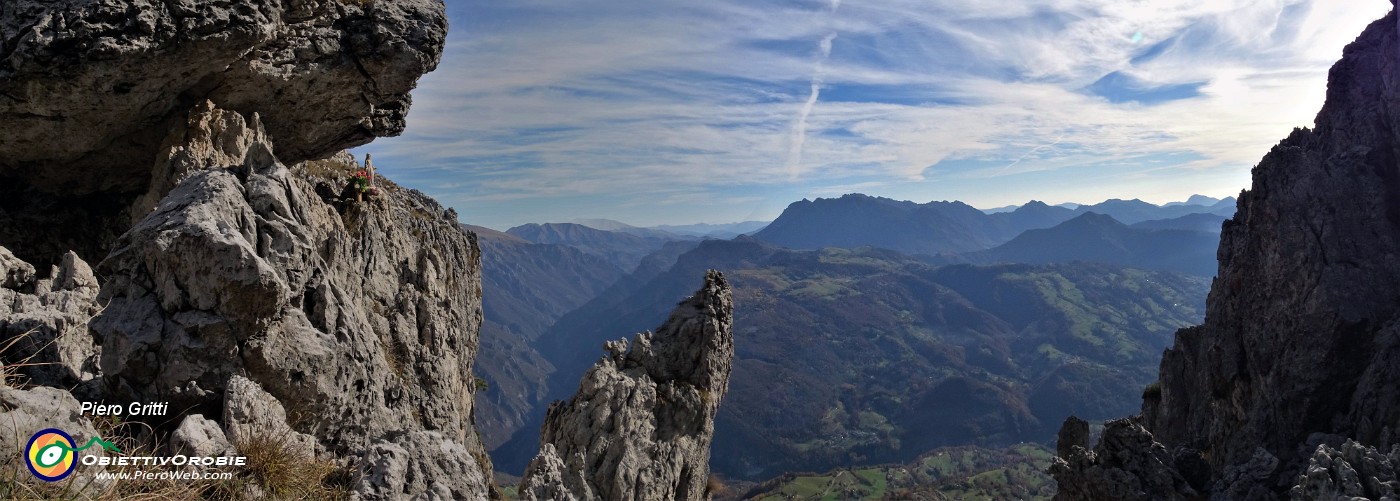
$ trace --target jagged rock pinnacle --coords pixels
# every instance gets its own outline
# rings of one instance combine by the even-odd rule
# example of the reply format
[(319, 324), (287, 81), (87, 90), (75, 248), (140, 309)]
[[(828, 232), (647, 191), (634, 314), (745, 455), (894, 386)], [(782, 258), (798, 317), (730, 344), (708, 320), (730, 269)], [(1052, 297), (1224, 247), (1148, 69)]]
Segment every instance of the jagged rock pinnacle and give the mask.
[(630, 349), (625, 341), (608, 343), (606, 355), (586, 373), (574, 398), (551, 405), (542, 432), (540, 453), (531, 463), (519, 487), (524, 500), (597, 499), (704, 500), (715, 414), (727, 389), (734, 353), (732, 330), (732, 294), (723, 274), (710, 270), (701, 289), (680, 304), (655, 334), (642, 333), (633, 337)]

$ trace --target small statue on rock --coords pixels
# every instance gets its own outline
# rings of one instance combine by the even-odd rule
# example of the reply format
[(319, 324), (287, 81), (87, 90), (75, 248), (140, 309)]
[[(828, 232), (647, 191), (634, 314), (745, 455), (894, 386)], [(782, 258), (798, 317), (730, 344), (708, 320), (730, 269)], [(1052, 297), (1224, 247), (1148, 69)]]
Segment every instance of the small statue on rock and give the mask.
[(375, 171), (370, 154), (366, 154), (365, 166), (352, 174), (346, 187), (348, 191), (353, 192), (356, 203), (363, 202), (366, 197), (373, 197), (377, 196), (377, 190), (374, 185)]

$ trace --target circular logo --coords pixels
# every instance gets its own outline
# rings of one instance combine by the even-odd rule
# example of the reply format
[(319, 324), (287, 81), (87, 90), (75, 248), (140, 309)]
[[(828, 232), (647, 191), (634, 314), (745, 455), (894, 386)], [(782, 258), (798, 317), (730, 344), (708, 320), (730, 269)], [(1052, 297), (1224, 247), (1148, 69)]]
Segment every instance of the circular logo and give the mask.
[(39, 431), (31, 437), (25, 450), (25, 461), (29, 469), (37, 478), (51, 482), (62, 480), (73, 472), (75, 463), (75, 456), (73, 452), (75, 445), (72, 438), (62, 430), (50, 428)]

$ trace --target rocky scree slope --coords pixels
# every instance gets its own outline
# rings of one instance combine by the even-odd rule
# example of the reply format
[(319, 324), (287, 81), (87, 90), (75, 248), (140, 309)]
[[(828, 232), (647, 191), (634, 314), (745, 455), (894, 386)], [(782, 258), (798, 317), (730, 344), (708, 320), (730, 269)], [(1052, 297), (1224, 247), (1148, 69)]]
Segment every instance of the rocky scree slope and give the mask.
[[(1056, 472), (1064, 499), (1107, 499), (1103, 494), (1081, 495), (1066, 487), (1084, 483), (1087, 471), (1094, 480), (1138, 487), (1129, 498), (1171, 498), (1171, 493), (1144, 490), (1146, 476), (1124, 467), (1124, 458), (1150, 455), (1185, 478), (1193, 490), (1229, 499), (1323, 498), (1342, 494), (1378, 498), (1395, 490), (1394, 474), (1358, 476), (1358, 472), (1392, 471), (1393, 463), (1382, 454), (1400, 441), (1400, 305), (1400, 43), (1395, 12), (1367, 27), (1330, 72), (1326, 102), (1311, 129), (1297, 129), (1269, 152), (1253, 170), (1253, 187), (1240, 197), (1238, 215), (1224, 224), (1218, 255), (1221, 265), (1210, 296), (1204, 325), (1181, 330), (1161, 363), (1160, 386), (1145, 393), (1139, 429), (1154, 439), (1131, 446), (1076, 447)], [(1364, 461), (1344, 465), (1330, 458), (1346, 454)], [(1159, 446), (1173, 452), (1168, 456), (1148, 451)]]
[[(362, 2), (331, 0), (254, 0), (231, 2), (140, 0), (17, 0), (0, 3), (0, 129), (7, 132), (0, 136), (0, 240), (26, 262), (48, 262), (71, 249), (91, 260), (105, 255), (111, 241), (147, 213), (172, 185), (160, 184), (169, 178), (149, 172), (172, 129), (182, 129), (187, 110), (206, 99), (245, 116), (258, 113), (281, 160), (290, 163), (325, 157), (337, 151), (402, 132), (417, 78), (436, 67), (445, 42), (447, 23), (442, 0), (402, 0)], [(142, 207), (131, 207), (145, 193)]]

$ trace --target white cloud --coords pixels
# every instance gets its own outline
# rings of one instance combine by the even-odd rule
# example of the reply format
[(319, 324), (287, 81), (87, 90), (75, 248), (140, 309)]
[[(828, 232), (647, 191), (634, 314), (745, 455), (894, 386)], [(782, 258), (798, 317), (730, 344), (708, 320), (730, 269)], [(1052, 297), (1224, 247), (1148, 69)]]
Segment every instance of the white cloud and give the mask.
[[(778, 197), (849, 187), (925, 189), (931, 197), (962, 198), (938, 190), (951, 179), (981, 180), (989, 186), (1013, 186), (1015, 177), (1051, 171), (1073, 180), (1082, 166), (1169, 153), (1183, 158), (1171, 188), (1146, 188), (1137, 181), (1100, 187), (1111, 195), (1131, 197), (1127, 190), (1176, 191), (1231, 191), (1241, 186), (1205, 186), (1235, 179), (1293, 127), (1309, 125), (1324, 97), (1326, 70), (1363, 26), (1391, 8), (1383, 1), (1331, 3), (1314, 0), (1071, 1), (831, 0), (810, 4), (717, 0), (713, 2), (576, 0), (453, 4), (453, 30), (446, 59), (416, 93), (407, 135), (370, 145), (387, 175), (411, 178), (432, 194), (478, 204), (548, 204), (565, 197), (597, 196), (615, 199), (618, 211), (633, 210), (645, 193), (689, 192), (671, 205), (704, 204), (705, 196), (747, 199), (764, 190)], [(1153, 105), (1111, 102), (1082, 90), (1115, 70), (1149, 85), (1201, 84), (1198, 97)], [(1055, 197), (1044, 193), (1015, 192), (989, 204)], [(1158, 43), (1163, 47), (1154, 59), (1132, 60)]]

